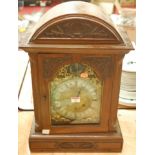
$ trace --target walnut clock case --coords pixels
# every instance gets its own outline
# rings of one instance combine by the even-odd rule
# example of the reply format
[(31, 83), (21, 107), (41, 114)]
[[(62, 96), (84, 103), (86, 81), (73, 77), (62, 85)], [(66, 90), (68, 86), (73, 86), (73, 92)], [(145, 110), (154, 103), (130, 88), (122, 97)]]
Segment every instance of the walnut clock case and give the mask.
[(18, 47), (29, 53), (31, 68), (35, 118), (32, 127), (29, 139), (30, 150), (34, 152), (118, 152), (122, 150), (123, 140), (117, 117), (117, 111), (122, 63), (124, 55), (133, 49), (131, 43), (126, 34), (122, 29), (118, 29), (111, 21), (107, 15), (97, 6), (86, 2), (76, 1), (62, 3), (52, 8), (45, 14), (35, 26), (29, 39), (23, 41)]

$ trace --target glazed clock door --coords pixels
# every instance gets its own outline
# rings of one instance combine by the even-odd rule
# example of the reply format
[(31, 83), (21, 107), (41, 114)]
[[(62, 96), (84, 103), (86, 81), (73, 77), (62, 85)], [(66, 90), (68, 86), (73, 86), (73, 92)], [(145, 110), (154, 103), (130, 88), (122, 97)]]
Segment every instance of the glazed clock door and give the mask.
[[(44, 54), (44, 55), (39, 56), (39, 63), (41, 70), (39, 77), (40, 77), (41, 87), (42, 101), (43, 108), (42, 106), (43, 129), (50, 129), (51, 133), (73, 133), (90, 132), (94, 132), (98, 131), (100, 132), (104, 132), (108, 130), (108, 116), (107, 114), (109, 103), (107, 92), (110, 84), (106, 78), (102, 79), (102, 76), (98, 76), (99, 72), (96, 71), (97, 67), (93, 67), (94, 63), (92, 61), (93, 57), (89, 57), (85, 56), (77, 61), (72, 55), (65, 55), (61, 54), (57, 55), (49, 55)], [(99, 57), (98, 59), (103, 59)]]

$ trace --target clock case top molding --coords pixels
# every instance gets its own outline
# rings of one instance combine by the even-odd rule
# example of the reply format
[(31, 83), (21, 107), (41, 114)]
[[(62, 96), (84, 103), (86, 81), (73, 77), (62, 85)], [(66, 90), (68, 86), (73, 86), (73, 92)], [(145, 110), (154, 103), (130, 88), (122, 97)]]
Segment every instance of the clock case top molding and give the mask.
[[(103, 133), (116, 132), (118, 129), (117, 114), (118, 99), (120, 87), (120, 82), (123, 56), (133, 49), (131, 42), (123, 29), (119, 29), (114, 25), (106, 14), (98, 7), (92, 4), (78, 1), (70, 2), (63, 3), (54, 7), (43, 16), (34, 28), (29, 38), (25, 37), (18, 46), (29, 54), (31, 66), (32, 80), (33, 93), (35, 116), (35, 132), (40, 132), (44, 129), (50, 129), (50, 135), (56, 134), (94, 133), (92, 132)], [(104, 80), (104, 95), (102, 95), (101, 112), (101, 120), (99, 124), (95, 125), (82, 125), (52, 126), (50, 116), (49, 93), (48, 87), (49, 83), (56, 75), (60, 68), (66, 65), (76, 63), (86, 64), (92, 67), (95, 71), (102, 84)], [(120, 150), (120, 146), (118, 150)]]

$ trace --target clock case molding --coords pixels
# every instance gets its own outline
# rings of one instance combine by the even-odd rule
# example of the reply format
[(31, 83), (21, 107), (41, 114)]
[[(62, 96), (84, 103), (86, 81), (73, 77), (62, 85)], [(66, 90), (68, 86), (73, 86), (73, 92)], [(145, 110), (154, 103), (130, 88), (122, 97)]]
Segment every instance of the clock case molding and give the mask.
[[(51, 151), (56, 152), (119, 152), (122, 148), (123, 140), (117, 117), (117, 109), (120, 86), (120, 82), (123, 56), (133, 49), (132, 45), (127, 35), (123, 29), (119, 29), (114, 25), (106, 14), (101, 9), (94, 5), (86, 2), (75, 1), (73, 2), (69, 2), (63, 3), (54, 7), (41, 18), (34, 28), (29, 38), (26, 37), (20, 42), (19, 47), (29, 54), (31, 66), (32, 83), (34, 104), (34, 111), (35, 119), (32, 128), (29, 140), (31, 151), (43, 151), (47, 152)], [(101, 81), (104, 82), (104, 95), (102, 95), (101, 112), (101, 120), (99, 125), (78, 125), (56, 126), (51, 126), (50, 114), (49, 95), (48, 84), (55, 76), (59, 69), (65, 65), (75, 63), (87, 64), (92, 67)], [(42, 130), (49, 130), (49, 135), (42, 134)]]

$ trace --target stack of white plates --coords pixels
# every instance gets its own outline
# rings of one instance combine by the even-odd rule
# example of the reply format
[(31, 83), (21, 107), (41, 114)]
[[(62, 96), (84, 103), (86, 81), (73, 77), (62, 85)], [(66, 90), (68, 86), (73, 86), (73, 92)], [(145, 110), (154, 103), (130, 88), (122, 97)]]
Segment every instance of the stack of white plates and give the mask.
[(136, 104), (136, 51), (130, 51), (132, 52), (128, 52), (130, 53), (126, 55), (123, 61), (122, 73), (121, 80), (120, 92), (119, 96), (119, 100), (120, 104), (123, 104), (127, 106), (135, 106)]

